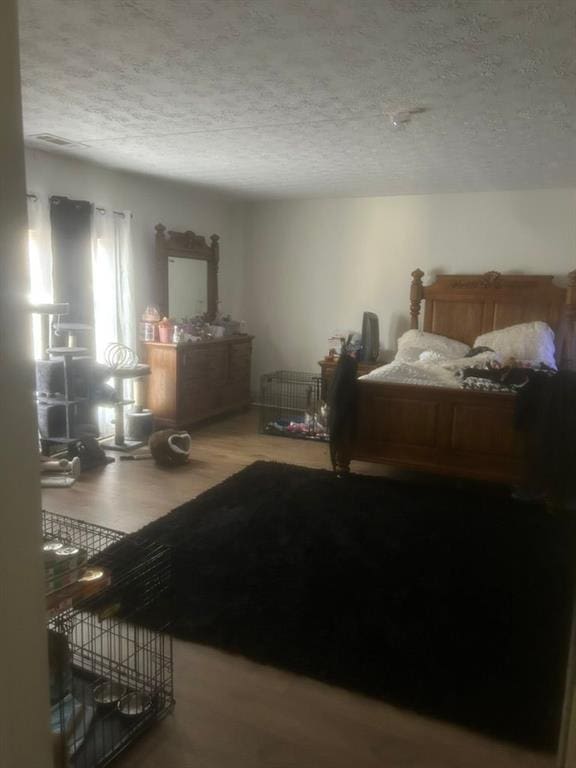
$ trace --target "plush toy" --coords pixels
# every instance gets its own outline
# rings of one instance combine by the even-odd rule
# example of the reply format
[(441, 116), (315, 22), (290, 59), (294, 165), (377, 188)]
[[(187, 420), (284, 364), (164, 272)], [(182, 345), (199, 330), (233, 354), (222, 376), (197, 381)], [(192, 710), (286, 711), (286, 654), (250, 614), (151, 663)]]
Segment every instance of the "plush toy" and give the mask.
[(170, 429), (165, 429), (153, 433), (149, 439), (149, 448), (152, 456), (158, 465), (168, 467), (186, 464), (189, 460), (189, 456), (191, 447), (191, 437), (187, 432)]

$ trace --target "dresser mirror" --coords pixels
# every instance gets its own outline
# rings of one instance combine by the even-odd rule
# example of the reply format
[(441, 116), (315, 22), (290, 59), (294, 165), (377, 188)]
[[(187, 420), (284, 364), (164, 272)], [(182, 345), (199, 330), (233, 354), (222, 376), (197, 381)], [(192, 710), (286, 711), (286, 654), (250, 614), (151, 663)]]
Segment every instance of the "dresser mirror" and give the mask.
[(169, 317), (177, 319), (190, 318), (207, 313), (208, 266), (206, 261), (191, 259), (168, 257), (168, 297)]
[(208, 239), (191, 231), (180, 232), (168, 231), (164, 225), (158, 224), (156, 228), (156, 263), (155, 302), (162, 316), (167, 316), (179, 320), (202, 314), (210, 321), (216, 318), (218, 304), (218, 288), (219, 236), (213, 235)]

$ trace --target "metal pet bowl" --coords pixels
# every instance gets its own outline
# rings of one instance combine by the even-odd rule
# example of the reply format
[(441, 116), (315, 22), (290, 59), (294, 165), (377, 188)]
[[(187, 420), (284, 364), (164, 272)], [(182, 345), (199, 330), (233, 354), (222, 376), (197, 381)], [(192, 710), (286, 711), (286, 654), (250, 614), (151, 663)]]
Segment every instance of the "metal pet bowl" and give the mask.
[(126, 695), (118, 702), (117, 707), (120, 714), (130, 718), (140, 717), (150, 710), (152, 704), (152, 700), (150, 696), (146, 694), (137, 692), (133, 692)]
[(121, 699), (126, 696), (127, 690), (126, 686), (119, 682), (107, 681), (95, 687), (93, 694), (93, 698), (96, 705), (103, 707), (109, 707), (116, 706)]

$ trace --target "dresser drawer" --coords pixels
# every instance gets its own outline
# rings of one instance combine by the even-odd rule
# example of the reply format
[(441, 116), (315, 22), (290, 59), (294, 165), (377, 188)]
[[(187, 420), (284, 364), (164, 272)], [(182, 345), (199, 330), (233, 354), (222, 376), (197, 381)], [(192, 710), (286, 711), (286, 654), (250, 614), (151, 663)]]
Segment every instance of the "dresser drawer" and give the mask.
[(228, 350), (224, 347), (215, 347), (196, 349), (187, 349), (182, 351), (181, 356), (181, 374), (184, 380), (214, 380), (225, 381), (228, 376)]
[(251, 343), (242, 342), (241, 343), (237, 343), (231, 346), (230, 350), (231, 358), (234, 361), (246, 360), (249, 361), (251, 356)]
[(228, 379), (229, 373), (229, 358), (228, 349), (225, 347), (215, 347), (210, 350), (211, 354), (209, 362), (210, 380), (217, 385), (225, 383)]
[(238, 378), (249, 377), (251, 365), (251, 344), (242, 343), (232, 347), (230, 351), (230, 378), (234, 380)]
[(180, 369), (183, 379), (188, 380), (206, 379), (209, 378), (211, 366), (210, 363), (211, 357), (209, 349), (204, 348), (196, 349), (192, 348), (190, 349), (186, 348), (180, 354)]
[(189, 380), (186, 382), (182, 382), (179, 399), (179, 405), (180, 419), (184, 421), (188, 420), (193, 421), (200, 418), (205, 414), (209, 414), (213, 409), (213, 390), (203, 382)]
[(250, 403), (250, 383), (251, 337), (238, 337), (194, 344), (172, 345), (150, 344), (147, 348), (151, 364), (151, 375), (149, 379), (148, 403), (152, 405), (158, 423), (186, 427), (208, 418), (244, 407)]

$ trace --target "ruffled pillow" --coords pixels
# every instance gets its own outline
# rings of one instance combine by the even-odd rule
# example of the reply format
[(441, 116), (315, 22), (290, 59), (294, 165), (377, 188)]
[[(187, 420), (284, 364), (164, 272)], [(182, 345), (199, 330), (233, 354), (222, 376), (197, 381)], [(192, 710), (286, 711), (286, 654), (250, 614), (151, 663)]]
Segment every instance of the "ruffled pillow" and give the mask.
[(464, 357), (470, 349), (468, 345), (441, 335), (415, 330), (409, 330), (402, 335), (398, 342), (398, 351), (395, 360), (409, 363), (418, 361), (423, 352), (434, 352), (437, 360)]
[(490, 332), (477, 337), (474, 343), (474, 347), (481, 346), (486, 346), (498, 353), (504, 364), (508, 360), (516, 360), (536, 366), (543, 364), (556, 370), (554, 335), (552, 329), (542, 320), (514, 325), (500, 330)]

